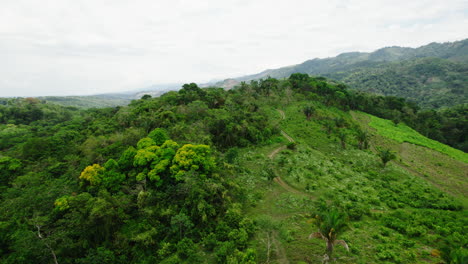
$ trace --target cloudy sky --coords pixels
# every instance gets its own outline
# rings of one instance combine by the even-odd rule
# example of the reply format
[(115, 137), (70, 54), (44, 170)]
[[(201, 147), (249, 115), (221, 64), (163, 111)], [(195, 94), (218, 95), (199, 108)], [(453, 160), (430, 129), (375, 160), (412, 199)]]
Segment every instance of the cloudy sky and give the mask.
[(201, 82), (255, 73), (270, 68), (275, 68), (302, 62), (308, 59), (334, 56), (346, 51), (371, 51), (382, 47), (395, 45), (415, 47), (434, 42), (443, 42), (460, 40), (468, 37), (468, 0), (387, 0), (334, 0), (326, 1), (304, 0), (203, 0), (199, 1), (171, 0), (0, 0), (0, 96), (76, 95), (123, 91), (141, 88), (160, 83)]

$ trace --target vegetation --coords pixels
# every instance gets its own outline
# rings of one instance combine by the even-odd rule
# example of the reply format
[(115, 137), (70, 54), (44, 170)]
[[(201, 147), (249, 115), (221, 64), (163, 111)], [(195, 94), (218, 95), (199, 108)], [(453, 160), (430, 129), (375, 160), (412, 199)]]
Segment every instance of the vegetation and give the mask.
[(412, 101), (416, 102), (424, 108), (434, 109), (468, 103), (465, 92), (468, 88), (465, 83), (468, 83), (468, 63), (452, 62), (448, 60), (439, 58), (420, 58), (400, 62), (384, 63), (380, 63), (371, 67), (358, 67), (341, 72), (325, 75), (329, 77), (344, 82), (354, 89), (384, 95), (402, 97)]
[(371, 120), (369, 124), (372, 128), (376, 129), (379, 133), (379, 134), (397, 141), (401, 143), (406, 142), (419, 145), (433, 149), (446, 154), (456, 159), (464, 162), (468, 162), (468, 155), (462, 151), (452, 148), (437, 141), (429, 139), (423, 136), (404, 124), (399, 124), (395, 126), (391, 121), (383, 119), (373, 116), (369, 115)]
[(305, 73), (310, 75), (323, 76), (346, 83), (350, 88), (381, 95), (401, 97), (416, 102), (425, 109), (445, 108), (468, 103), (468, 99), (466, 94), (468, 79), (468, 39), (444, 44), (432, 43), (418, 48), (388, 47), (380, 49), (371, 53), (353, 52), (341, 54), (335, 57), (322, 59), (312, 59), (296, 65), (265, 71), (258, 74), (237, 78), (238, 81), (243, 81), (270, 77), (279, 78), (286, 78), (295, 73)]
[[(339, 259), (340, 263), (435, 263), (464, 260), (466, 253), (466, 174), (466, 162), (453, 160), (440, 148), (423, 148), (431, 155), (443, 155), (437, 170), (457, 186), (432, 184), (434, 172), (422, 170), (430, 165), (423, 160), (421, 172), (408, 169), (410, 161), (405, 152), (399, 152), (397, 159), (382, 168), (376, 148), (393, 149), (401, 143), (386, 137), (381, 130), (373, 128), (371, 122), (361, 122), (358, 117), (373, 118), (355, 110), (386, 117), (401, 117), (402, 122), (438, 131), (444, 122), (433, 119), (421, 121), (416, 106), (396, 97), (379, 97), (350, 91), (343, 85), (302, 74), (294, 74), (284, 81), (271, 78), (244, 83), (228, 91), (213, 87), (202, 89), (193, 83), (184, 85), (180, 91), (167, 93), (158, 98), (146, 96), (123, 107), (84, 110), (71, 107), (64, 107), (29, 98), (3, 100), (0, 109), (0, 263), (212, 263), (319, 262), (323, 260), (324, 244), (319, 239), (308, 240), (306, 235), (318, 231), (327, 242), (327, 256)], [(455, 110), (454, 124), (465, 118), (463, 113)], [(304, 109), (308, 107), (314, 110), (308, 121)], [(386, 130), (400, 128), (386, 120)], [(349, 251), (334, 244), (348, 245)]]

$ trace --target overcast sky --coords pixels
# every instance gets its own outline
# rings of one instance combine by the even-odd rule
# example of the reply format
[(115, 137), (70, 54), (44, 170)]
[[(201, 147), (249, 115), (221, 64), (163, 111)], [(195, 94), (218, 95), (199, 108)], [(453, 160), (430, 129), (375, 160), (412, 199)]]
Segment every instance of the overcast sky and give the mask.
[(200, 0), (196, 1), (168, 0), (0, 0), (0, 96), (76, 95), (115, 92), (136, 89), (160, 83), (201, 82), (256, 73), (266, 69), (300, 63), (308, 59), (335, 56), (342, 52), (355, 51), (372, 51), (381, 47), (397, 45), (415, 47), (434, 42), (443, 42), (460, 40), (468, 37), (468, 0), (333, 0), (329, 1), (299, 0)]

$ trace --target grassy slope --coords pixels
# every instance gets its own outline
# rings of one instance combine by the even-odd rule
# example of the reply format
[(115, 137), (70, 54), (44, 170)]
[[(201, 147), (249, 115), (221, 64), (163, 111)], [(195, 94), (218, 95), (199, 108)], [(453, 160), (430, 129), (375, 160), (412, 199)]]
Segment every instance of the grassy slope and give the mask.
[[(453, 158), (463, 162), (468, 163), (468, 155), (462, 151), (451, 147), (434, 140), (432, 140), (420, 134), (416, 131), (402, 123), (400, 123), (396, 126), (392, 121), (376, 117), (377, 116), (367, 115), (370, 119), (369, 126), (377, 130), (378, 134), (394, 140), (400, 143), (406, 142), (426, 147), (432, 149), (450, 156)], [(367, 114), (361, 113), (363, 115)]]
[[(397, 153), (397, 159), (394, 164), (406, 169), (413, 174), (427, 180), (442, 190), (455, 196), (464, 201), (464, 204), (468, 204), (468, 184), (467, 180), (468, 174), (468, 163), (460, 160), (464, 158), (466, 161), (467, 154), (458, 150), (433, 140), (426, 138), (410, 128), (402, 124), (396, 126), (390, 121), (360, 112), (352, 112), (352, 115), (361, 126), (372, 133), (371, 144), (374, 146), (381, 146), (392, 150)], [(450, 156), (458, 156), (460, 159), (455, 159)]]
[[(442, 231), (431, 231), (421, 227), (421, 234), (414, 235), (411, 231), (397, 232), (385, 226), (380, 219), (397, 212), (442, 216), (458, 219), (464, 212), (457, 212), (419, 208), (424, 206), (412, 203), (415, 194), (424, 203), (460, 203), (439, 189), (448, 191), (459, 197), (466, 197), (466, 188), (457, 188), (457, 184), (442, 181), (438, 184), (432, 184), (443, 175), (449, 175), (451, 180), (464, 184), (466, 177), (466, 163), (455, 161), (444, 154), (445, 159), (439, 159), (442, 165), (434, 169), (424, 157), (434, 155), (438, 157), (435, 151), (425, 148), (426, 152), (421, 152), (421, 147), (384, 139), (375, 130), (369, 131), (373, 134), (371, 150), (358, 150), (351, 129), (344, 129), (349, 135), (347, 141), (348, 149), (342, 150), (335, 133), (328, 136), (324, 130), (323, 121), (342, 116), (348, 123), (350, 128), (361, 125), (370, 129), (365, 121), (366, 115), (352, 114), (361, 122), (356, 122), (351, 115), (318, 105), (313, 121), (307, 122), (302, 112), (303, 102), (284, 107), (287, 119), (280, 121), (279, 126), (299, 143), (296, 151), (283, 150), (271, 159), (267, 156), (286, 143), (286, 139), (279, 137), (272, 140), (272, 144), (260, 148), (242, 149), (238, 164), (243, 169), (242, 184), (251, 188), (247, 193), (247, 198), (255, 204), (249, 211), (249, 215), (261, 225), (254, 243), (258, 251), (259, 262), (282, 263), (320, 263), (324, 252), (324, 242), (318, 239), (307, 240), (307, 236), (314, 231), (313, 220), (314, 201), (320, 196), (330, 202), (337, 201), (351, 210), (364, 212), (361, 218), (350, 221), (350, 229), (340, 237), (350, 244), (351, 252), (347, 252), (339, 246), (335, 250), (340, 263), (439, 263), (441, 259), (434, 250), (440, 247), (436, 242)], [(379, 158), (371, 151), (381, 144), (401, 149), (397, 162), (391, 162), (385, 169), (381, 167)], [(274, 173), (298, 192), (289, 191), (273, 181), (268, 181), (268, 168), (272, 168)], [(271, 106), (269, 112), (280, 120), (280, 114)], [(418, 163), (418, 166), (411, 165), (414, 171), (407, 170), (406, 165)], [(411, 154), (418, 158), (410, 158)]]

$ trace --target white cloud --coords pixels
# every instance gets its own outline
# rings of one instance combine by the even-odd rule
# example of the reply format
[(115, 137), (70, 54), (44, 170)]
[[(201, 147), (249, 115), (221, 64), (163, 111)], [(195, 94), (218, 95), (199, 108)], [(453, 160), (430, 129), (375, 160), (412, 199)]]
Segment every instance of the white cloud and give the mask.
[(358, 50), (369, 51), (385, 46), (398, 45), (415, 47), (434, 41), (442, 42), (465, 39), (468, 26), (468, 2), (464, 0), (440, 1), (431, 0), (411, 1), (334, 0), (330, 1), (291, 0), (287, 1), (245, 0), (222, 1), (110, 0), (1, 0), (0, 7), (0, 96), (20, 96), (54, 94), (83, 94), (119, 91), (142, 87), (156, 83), (202, 81), (258, 72), (265, 69), (294, 64), (316, 57), (334, 56), (341, 52)]

